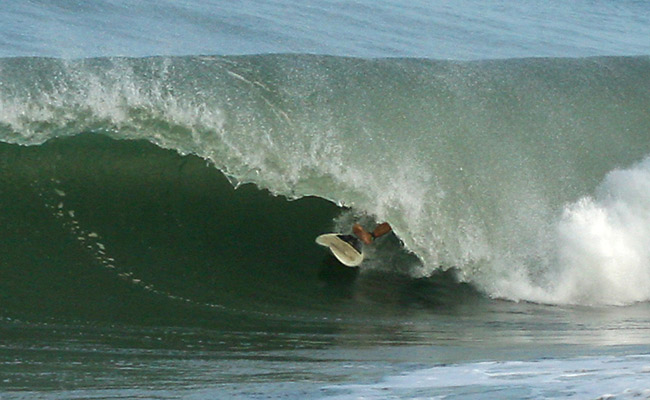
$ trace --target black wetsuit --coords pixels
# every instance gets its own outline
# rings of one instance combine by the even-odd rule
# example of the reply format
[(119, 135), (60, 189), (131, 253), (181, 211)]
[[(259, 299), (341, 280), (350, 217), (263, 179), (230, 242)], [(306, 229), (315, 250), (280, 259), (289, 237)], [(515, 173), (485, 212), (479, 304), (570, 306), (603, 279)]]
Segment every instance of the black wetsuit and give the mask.
[(360, 253), (362, 252), (362, 247), (363, 245), (360, 239), (353, 235), (337, 235), (337, 237), (344, 241), (348, 243), (356, 250)]

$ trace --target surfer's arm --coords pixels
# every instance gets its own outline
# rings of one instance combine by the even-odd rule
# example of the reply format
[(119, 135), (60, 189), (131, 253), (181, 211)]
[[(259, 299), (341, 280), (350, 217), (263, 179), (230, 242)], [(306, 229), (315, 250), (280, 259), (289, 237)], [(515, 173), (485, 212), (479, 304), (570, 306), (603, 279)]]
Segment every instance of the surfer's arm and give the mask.
[(374, 239), (390, 232), (392, 229), (388, 223), (385, 222), (376, 226), (373, 232), (367, 232), (360, 224), (356, 223), (353, 226), (353, 233), (364, 243), (368, 245), (371, 244)]
[(373, 238), (375, 238), (379, 237), (388, 233), (392, 230), (391, 226), (386, 222), (383, 223), (378, 225), (377, 225), (374, 230), (371, 234)]
[(372, 243), (373, 237), (370, 233), (365, 230), (360, 224), (356, 223), (355, 223), (352, 228), (354, 234), (364, 243), (368, 245)]

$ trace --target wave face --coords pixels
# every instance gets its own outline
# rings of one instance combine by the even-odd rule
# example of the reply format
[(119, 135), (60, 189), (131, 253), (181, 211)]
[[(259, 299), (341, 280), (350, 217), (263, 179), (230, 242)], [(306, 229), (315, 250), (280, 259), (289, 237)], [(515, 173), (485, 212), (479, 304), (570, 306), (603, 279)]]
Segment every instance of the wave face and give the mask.
[(553, 303), (623, 304), (650, 299), (650, 229), (650, 198), (645, 189), (650, 183), (650, 163), (644, 159), (650, 152), (650, 57), (622, 57), (571, 59), (520, 59), (493, 61), (451, 62), (410, 59), (360, 59), (304, 55), (265, 55), (237, 57), (105, 58), (67, 61), (43, 58), (16, 58), (0, 60), (0, 140), (13, 145), (40, 145), (58, 137), (100, 133), (117, 140), (138, 139), (184, 154), (198, 155), (223, 172), (235, 186), (250, 182), (291, 199), (316, 196), (353, 209), (334, 221), (335, 229), (348, 230), (352, 219), (366, 216), (375, 221), (389, 221), (406, 249), (417, 256), (420, 262), (378, 262), (381, 268), (397, 269), (419, 278), (438, 270), (457, 269), (459, 276), (492, 297)]

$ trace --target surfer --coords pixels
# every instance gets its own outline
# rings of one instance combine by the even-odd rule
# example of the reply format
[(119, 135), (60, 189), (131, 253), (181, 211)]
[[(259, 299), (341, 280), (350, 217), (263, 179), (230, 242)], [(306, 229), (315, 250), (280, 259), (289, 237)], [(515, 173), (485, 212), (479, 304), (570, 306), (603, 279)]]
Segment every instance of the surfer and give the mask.
[(329, 249), (339, 262), (348, 267), (356, 267), (360, 265), (364, 259), (363, 244), (369, 245), (378, 237), (385, 235), (392, 230), (391, 226), (385, 222), (376, 226), (372, 232), (366, 231), (359, 223), (355, 223), (352, 228), (354, 235), (350, 235), (338, 233), (327, 233), (319, 235), (316, 239), (316, 243), (322, 246), (328, 247)]
[(378, 224), (372, 232), (366, 231), (359, 223), (355, 223), (352, 228), (353, 232), (361, 241), (367, 245), (371, 244), (373, 240), (379, 237), (388, 233), (392, 230), (391, 226), (387, 222), (383, 222), (385, 223)]

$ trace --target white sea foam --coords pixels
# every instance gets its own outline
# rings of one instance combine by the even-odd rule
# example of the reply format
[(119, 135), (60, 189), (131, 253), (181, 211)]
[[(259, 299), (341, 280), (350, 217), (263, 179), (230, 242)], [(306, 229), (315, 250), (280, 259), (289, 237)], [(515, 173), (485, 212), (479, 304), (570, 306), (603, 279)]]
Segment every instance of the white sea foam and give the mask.
[(614, 398), (620, 399), (647, 398), (650, 394), (647, 372), (650, 361), (647, 355), (634, 355), (615, 357), (590, 357), (570, 359), (546, 359), (529, 361), (485, 362), (445, 365), (387, 377), (378, 383), (334, 386), (324, 388), (328, 399), (384, 399), (389, 398), (412, 399), (450, 398), (554, 398), (599, 399)]
[(594, 197), (584, 198), (566, 209), (558, 228), (559, 240), (559, 260), (562, 270), (556, 290), (557, 299), (564, 302), (622, 304), (650, 300), (650, 157), (630, 169), (612, 171), (606, 178)]
[(528, 300), (550, 303), (599, 305), (621, 305), (650, 300), (650, 157), (637, 164), (627, 169), (617, 169), (607, 175), (593, 196), (584, 197), (566, 207), (555, 229), (556, 236), (554, 252), (548, 255), (542, 273), (531, 279), (531, 271), (517, 269), (495, 285), (496, 296), (522, 300)]

